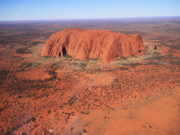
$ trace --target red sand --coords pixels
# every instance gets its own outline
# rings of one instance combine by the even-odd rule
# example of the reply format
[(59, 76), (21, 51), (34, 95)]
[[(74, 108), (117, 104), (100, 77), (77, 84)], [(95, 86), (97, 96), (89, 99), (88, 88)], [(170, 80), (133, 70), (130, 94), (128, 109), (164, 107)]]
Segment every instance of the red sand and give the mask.
[[(176, 135), (180, 133), (179, 127), (180, 123), (179, 110), (179, 104), (180, 94), (177, 80), (179, 79), (178, 66), (162, 66), (149, 65), (130, 68), (127, 70), (123, 70), (119, 69), (115, 66), (105, 68), (105, 71), (89, 73), (80, 71), (74, 72), (69, 69), (65, 71), (59, 67), (56, 71), (57, 75), (57, 79), (46, 84), (54, 87), (43, 90), (45, 89), (30, 88), (21, 94), (16, 94), (12, 95), (11, 92), (6, 92), (6, 89), (2, 89), (0, 107), (5, 109), (1, 111), (1, 121), (0, 125), (4, 130), (5, 132), (10, 131), (13, 133), (21, 134), (25, 132), (28, 134), (51, 134), (74, 135), (79, 134), (96, 135), (121, 135), (137, 134), (142, 135), (146, 134), (149, 135), (153, 134), (158, 135), (167, 135), (171, 134)], [(29, 74), (28, 79), (33, 80), (37, 79), (35, 74), (39, 75), (46, 67), (42, 66), (39, 70), (31, 70), (26, 72), (31, 72), (32, 75)], [(27, 77), (27, 75), (22, 73), (22, 78)], [(109, 73), (107, 69), (112, 70)], [(21, 74), (17, 74), (18, 78)], [(110, 80), (105, 79), (110, 77)]]
[[(49, 58), (39, 57), (41, 46), (33, 49), (38, 55), (33, 54), (24, 56), (25, 54), (15, 55), (15, 51), (12, 51), (12, 56), (17, 56), (10, 59), (4, 53), (6, 52), (0, 50), (2, 54), (0, 64), (1, 72), (0, 81), (2, 80), (0, 87), (0, 134), (38, 134), (85, 135), (132, 135), (136, 134), (141, 135), (180, 135), (180, 109), (179, 105), (180, 101), (180, 89), (179, 85), (180, 75), (179, 71), (180, 67), (178, 64), (170, 64), (175, 60), (179, 60), (174, 58), (164, 59), (160, 57), (158, 63), (154, 63), (158, 60), (153, 60), (151, 53), (142, 60), (142, 57), (137, 57), (132, 59), (137, 59), (139, 64), (134, 63), (127, 59), (125, 64), (119, 63), (124, 60), (116, 61), (117, 63), (103, 64), (95, 60), (83, 61), (79, 61), (72, 58)], [(157, 50), (151, 49), (152, 53), (161, 53), (162, 56), (175, 53), (171, 48), (165, 48), (158, 46)], [(164, 64), (160, 64), (160, 62), (168, 62)], [(32, 62), (40, 63), (38, 64)]]

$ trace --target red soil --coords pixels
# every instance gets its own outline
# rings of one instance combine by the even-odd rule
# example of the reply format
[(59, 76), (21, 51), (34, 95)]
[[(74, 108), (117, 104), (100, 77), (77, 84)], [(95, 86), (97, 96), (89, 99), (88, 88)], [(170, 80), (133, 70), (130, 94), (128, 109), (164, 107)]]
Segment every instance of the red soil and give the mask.
[[(70, 70), (64, 71), (60, 68), (56, 70), (57, 75), (57, 79), (51, 82), (47, 82), (47, 85), (51, 84), (53, 86), (47, 89), (31, 88), (19, 95), (17, 94), (12, 95), (4, 89), (2, 89), (0, 107), (4, 109), (1, 112), (1, 122), (0, 126), (6, 131), (10, 131), (17, 134), (21, 134), (25, 132), (28, 134), (51, 134), (74, 135), (78, 134), (97, 135), (123, 135), (136, 134), (145, 135), (143, 134), (152, 135), (150, 134), (159, 135), (170, 135), (168, 134), (178, 135), (180, 132), (179, 127), (179, 98), (180, 94), (177, 80), (179, 80), (179, 74), (176, 66), (167, 65), (167, 67), (151, 65), (139, 66), (135, 68), (130, 68), (127, 70), (121, 70), (116, 67), (107, 67), (113, 71), (110, 72), (106, 71), (98, 73), (94, 71), (90, 74), (86, 72), (74, 72)], [(116, 78), (110, 82), (106, 82), (105, 78)], [(35, 78), (29, 75), (29, 79), (33, 79)], [(32, 74), (37, 72), (32, 69)], [(41, 67), (42, 70), (47, 67)], [(103, 87), (101, 83), (105, 83)]]
[(102, 61), (106, 63), (112, 61), (121, 57), (124, 57), (136, 55), (139, 53), (141, 53), (144, 48), (144, 46), (141, 38), (140, 35), (136, 34), (127, 35), (106, 30), (83, 30), (76, 28), (72, 29), (67, 29), (56, 33), (51, 36), (44, 47), (41, 53), (42, 56), (55, 56), (57, 57), (62, 56), (66, 53), (74, 58), (82, 60), (90, 58), (98, 58), (102, 60)]
[[(159, 45), (155, 51), (153, 43), (149, 50), (143, 55), (144, 59), (141, 57), (132, 58), (138, 60), (138, 64), (128, 58), (124, 60), (122, 59), (113, 63), (107, 64), (102, 64), (97, 60), (80, 61), (72, 58), (49, 58), (39, 57), (41, 46), (32, 48), (32, 52), (38, 51), (31, 55), (17, 54), (15, 49), (11, 53), (12, 57), (8, 58), (8, 48), (5, 52), (5, 48), (1, 49), (0, 73), (0, 134), (38, 134), (85, 135), (129, 135), (133, 134), (144, 135), (180, 135), (180, 114), (179, 116), (180, 90), (179, 84), (180, 76), (178, 59), (174, 57), (170, 57), (160, 58), (157, 64), (153, 58), (157, 55), (150, 54), (162, 54), (162, 56), (170, 55), (174, 55), (175, 50), (165, 47)], [(166, 62), (166, 64), (158, 64), (161, 62)], [(126, 61), (123, 65), (122, 61)]]
[(163, 55), (169, 55), (170, 54), (176, 57), (180, 57), (180, 50), (174, 49), (173, 49), (169, 47), (162, 46), (161, 48), (160, 46), (159, 52)]
[(16, 75), (18, 78), (22, 79), (37, 80), (44, 80), (50, 78), (50, 75), (46, 72), (41, 69), (33, 69), (33, 70), (21, 72)]

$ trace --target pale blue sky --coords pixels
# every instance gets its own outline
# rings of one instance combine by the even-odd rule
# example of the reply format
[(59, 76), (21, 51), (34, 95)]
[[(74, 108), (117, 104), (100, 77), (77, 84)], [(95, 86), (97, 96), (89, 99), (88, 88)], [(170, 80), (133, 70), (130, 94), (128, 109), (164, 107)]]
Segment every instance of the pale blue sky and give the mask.
[(180, 0), (0, 0), (0, 21), (5, 20), (49, 20), (56, 19), (54, 20), (63, 19), (83, 19), (110, 18), (133, 17), (145, 17), (168, 16), (180, 16)]

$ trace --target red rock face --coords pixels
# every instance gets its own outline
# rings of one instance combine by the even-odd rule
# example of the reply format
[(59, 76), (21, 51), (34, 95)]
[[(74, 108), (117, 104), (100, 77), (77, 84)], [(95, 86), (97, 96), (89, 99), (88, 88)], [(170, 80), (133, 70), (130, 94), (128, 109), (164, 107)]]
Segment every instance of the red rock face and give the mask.
[(76, 28), (72, 28), (74, 29), (67, 29), (56, 33), (51, 36), (44, 47), (41, 53), (42, 56), (54, 56), (59, 57), (64, 55), (67, 54), (77, 59), (84, 60), (90, 58), (96, 59), (97, 58), (102, 60), (102, 62), (107, 63), (111, 61), (115, 60), (121, 57), (124, 57), (136, 55), (141, 52), (144, 48), (144, 46), (141, 38), (140, 35), (136, 34), (127, 35), (106, 30), (84, 30)]

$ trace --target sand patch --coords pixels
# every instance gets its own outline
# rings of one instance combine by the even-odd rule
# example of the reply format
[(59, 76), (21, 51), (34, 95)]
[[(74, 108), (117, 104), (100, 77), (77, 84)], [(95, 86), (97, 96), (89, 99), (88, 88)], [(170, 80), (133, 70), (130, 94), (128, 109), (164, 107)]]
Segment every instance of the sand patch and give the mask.
[(101, 110), (92, 111), (87, 115), (80, 115), (81, 123), (88, 132), (88, 134), (93, 135), (99, 134), (100, 135), (168, 135), (172, 134), (175, 135), (179, 135), (180, 131), (179, 127), (180, 125), (180, 118), (178, 106), (179, 106), (179, 95), (173, 95), (175, 96), (170, 95), (166, 96), (161, 94), (159, 98), (158, 96), (154, 101), (153, 97), (151, 97), (147, 100), (146, 101), (142, 100), (133, 100), (127, 104), (127, 108), (126, 109), (120, 108), (117, 107), (112, 110), (106, 111), (99, 111)]
[(98, 86), (110, 85), (114, 79), (115, 77), (110, 73), (103, 73), (99, 74), (86, 74), (86, 78), (87, 76), (90, 81), (88, 81), (88, 83), (89, 85)]
[(44, 71), (41, 69), (33, 69), (33, 70), (21, 72), (16, 75), (18, 78), (22, 79), (37, 80), (43, 80), (47, 79), (51, 77), (51, 75), (50, 75), (45, 71)]

